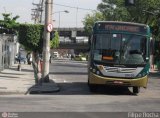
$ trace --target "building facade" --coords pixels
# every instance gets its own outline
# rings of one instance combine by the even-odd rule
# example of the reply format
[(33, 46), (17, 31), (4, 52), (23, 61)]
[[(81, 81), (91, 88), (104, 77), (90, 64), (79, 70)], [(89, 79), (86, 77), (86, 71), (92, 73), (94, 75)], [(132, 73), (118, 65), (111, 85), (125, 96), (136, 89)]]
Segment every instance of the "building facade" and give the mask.
[(0, 34), (0, 71), (2, 71), (4, 69), (8, 68), (14, 64), (15, 60), (15, 56), (17, 53), (18, 49), (18, 45), (16, 36), (11, 34)]

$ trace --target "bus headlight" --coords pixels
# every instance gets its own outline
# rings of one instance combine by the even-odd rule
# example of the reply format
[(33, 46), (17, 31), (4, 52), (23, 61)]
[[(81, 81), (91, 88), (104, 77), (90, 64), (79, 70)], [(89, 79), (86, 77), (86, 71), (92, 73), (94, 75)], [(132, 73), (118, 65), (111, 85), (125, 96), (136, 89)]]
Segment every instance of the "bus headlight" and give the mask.
[(90, 67), (91, 72), (92, 72), (97, 75), (101, 75), (101, 70), (100, 72), (99, 68), (95, 67), (92, 67), (92, 70)]
[(93, 68), (92, 71), (94, 74), (100, 75), (100, 71), (98, 70)]
[(137, 78), (138, 76), (138, 78), (142, 77), (142, 74), (138, 74)]
[(146, 74), (144, 71), (142, 74), (143, 77), (147, 75)]
[(140, 72), (142, 73), (139, 73), (137, 77), (139, 78), (142, 77), (146, 76), (146, 73), (144, 72)]
[(98, 71), (96, 71), (96, 74), (99, 75), (101, 73)]
[(93, 73), (97, 72), (96, 71), (96, 69), (92, 69)]

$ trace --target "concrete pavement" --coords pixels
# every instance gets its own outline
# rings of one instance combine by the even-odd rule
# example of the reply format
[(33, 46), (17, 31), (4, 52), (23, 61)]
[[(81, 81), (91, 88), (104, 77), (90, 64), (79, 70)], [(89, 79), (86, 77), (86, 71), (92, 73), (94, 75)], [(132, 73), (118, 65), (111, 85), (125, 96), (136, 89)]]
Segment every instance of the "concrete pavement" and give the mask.
[(21, 71), (17, 71), (17, 64), (15, 64), (15, 65), (8, 69), (6, 69), (1, 72), (0, 73), (0, 95), (20, 94), (38, 93), (43, 93), (59, 91), (59, 88), (53, 80), (52, 79), (50, 83), (45, 83), (41, 85), (35, 85), (34, 73), (33, 68), (31, 65), (23, 64), (20, 66), (22, 67)]

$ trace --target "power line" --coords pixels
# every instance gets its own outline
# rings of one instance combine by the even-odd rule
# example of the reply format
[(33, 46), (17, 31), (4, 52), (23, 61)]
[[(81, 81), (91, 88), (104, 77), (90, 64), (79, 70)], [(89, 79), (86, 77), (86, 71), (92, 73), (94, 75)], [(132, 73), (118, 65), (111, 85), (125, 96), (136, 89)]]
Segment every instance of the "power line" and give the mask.
[(32, 20), (34, 20), (36, 24), (37, 23), (41, 23), (42, 21), (43, 5), (44, 1), (45, 0), (40, 0), (39, 3), (34, 3), (34, 0), (33, 1), (32, 5), (33, 5), (37, 8), (31, 9), (32, 11), (32, 15), (31, 13), (32, 17)]
[(77, 7), (65, 5), (54, 3), (53, 2), (54, 5), (66, 7), (70, 8), (83, 10), (92, 11), (96, 11), (96, 10), (84, 8)]

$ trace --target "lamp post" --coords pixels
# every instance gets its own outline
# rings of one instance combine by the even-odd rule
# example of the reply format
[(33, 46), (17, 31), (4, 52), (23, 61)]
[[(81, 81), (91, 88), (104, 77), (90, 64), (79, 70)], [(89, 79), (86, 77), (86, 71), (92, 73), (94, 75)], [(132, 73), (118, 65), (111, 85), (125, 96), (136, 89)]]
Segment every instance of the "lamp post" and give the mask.
[(53, 14), (58, 13), (59, 13), (59, 18), (58, 29), (60, 28), (60, 13), (64, 12), (65, 13), (69, 13), (69, 11), (67, 10), (63, 10), (65, 11), (58, 11), (53, 13)]

